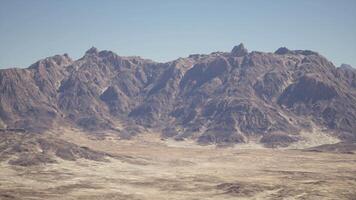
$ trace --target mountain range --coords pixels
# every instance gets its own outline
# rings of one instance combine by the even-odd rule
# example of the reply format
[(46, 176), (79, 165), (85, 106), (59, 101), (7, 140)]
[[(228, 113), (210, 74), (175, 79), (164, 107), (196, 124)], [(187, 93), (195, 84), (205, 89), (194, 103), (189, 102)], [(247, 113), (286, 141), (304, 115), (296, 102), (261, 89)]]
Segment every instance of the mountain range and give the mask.
[(169, 62), (161, 63), (139, 57), (122, 57), (110, 51), (100, 51), (94, 47), (88, 50), (82, 58), (73, 61), (67, 54), (57, 55), (40, 60), (25, 69), (13, 68), (0, 70), (0, 129), (5, 130), (16, 129), (34, 133), (42, 133), (55, 127), (75, 127), (89, 133), (97, 134), (111, 132), (125, 140), (149, 130), (159, 133), (162, 139), (173, 138), (177, 140), (191, 139), (201, 144), (227, 144), (255, 142), (271, 147), (278, 146), (287, 146), (304, 138), (306, 133), (321, 132), (344, 141), (356, 141), (356, 70), (348, 65), (336, 67), (319, 53), (308, 50), (292, 50), (282, 47), (272, 53), (254, 51), (250, 52), (241, 44), (236, 46), (229, 52), (214, 52), (210, 54), (195, 54)]

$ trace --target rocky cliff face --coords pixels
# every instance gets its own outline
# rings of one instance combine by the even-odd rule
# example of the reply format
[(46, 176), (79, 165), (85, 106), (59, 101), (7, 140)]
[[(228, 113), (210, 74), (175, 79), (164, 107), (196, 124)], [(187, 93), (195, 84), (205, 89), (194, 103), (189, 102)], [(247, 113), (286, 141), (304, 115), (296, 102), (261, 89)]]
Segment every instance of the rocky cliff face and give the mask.
[[(338, 68), (318, 53), (306, 50), (293, 51), (283, 47), (273, 53), (249, 52), (241, 43), (230, 52), (217, 52), (206, 55), (197, 54), (166, 63), (159, 63), (137, 57), (121, 57), (110, 51), (99, 51), (95, 48), (89, 49), (81, 59), (73, 61), (66, 55), (59, 55), (40, 60), (26, 69), (8, 69), (0, 70), (0, 121), (3, 127), (22, 128), (35, 132), (46, 130), (54, 126), (78, 126), (88, 131), (111, 130), (127, 136), (139, 133), (142, 128), (152, 128), (162, 133), (162, 137), (173, 137), (177, 139), (191, 138), (201, 143), (235, 143), (255, 140), (265, 143), (276, 143), (286, 145), (300, 139), (299, 133), (303, 130), (308, 130), (316, 126), (338, 136), (345, 140), (356, 140), (356, 70), (346, 65)], [(125, 124), (124, 128), (118, 129), (116, 124)]]

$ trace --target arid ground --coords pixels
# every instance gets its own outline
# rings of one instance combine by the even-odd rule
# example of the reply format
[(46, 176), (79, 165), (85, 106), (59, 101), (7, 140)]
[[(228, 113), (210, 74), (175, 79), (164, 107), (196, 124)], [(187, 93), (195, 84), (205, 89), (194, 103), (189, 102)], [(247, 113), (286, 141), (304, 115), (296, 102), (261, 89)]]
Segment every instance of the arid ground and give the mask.
[(133, 200), (146, 199), (153, 200), (179, 199), (183, 200), (212, 199), (356, 199), (356, 156), (353, 152), (335, 153), (289, 149), (270, 149), (257, 145), (238, 145), (234, 147), (218, 148), (214, 146), (200, 146), (188, 141), (179, 142), (171, 140), (162, 140), (150, 134), (144, 135), (132, 140), (118, 140), (114, 137), (106, 137), (101, 139), (89, 137), (79, 132), (71, 131), (64, 132), (59, 135), (62, 139), (113, 155), (108, 162), (101, 162), (82, 159), (75, 161), (69, 161), (58, 159), (58, 163), (25, 167), (14, 166), (2, 161), (0, 168), (0, 199), (114, 199)]

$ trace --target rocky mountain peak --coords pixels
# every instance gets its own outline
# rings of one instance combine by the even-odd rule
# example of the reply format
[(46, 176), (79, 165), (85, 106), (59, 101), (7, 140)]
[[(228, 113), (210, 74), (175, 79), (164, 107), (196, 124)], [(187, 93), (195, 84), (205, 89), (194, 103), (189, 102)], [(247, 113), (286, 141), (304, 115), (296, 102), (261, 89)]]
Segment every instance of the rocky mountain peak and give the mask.
[(280, 55), (290, 54), (297, 55), (309, 56), (310, 55), (319, 55), (318, 53), (310, 50), (291, 50), (285, 47), (281, 47), (274, 52), (274, 53)]
[(292, 53), (292, 51), (285, 47), (281, 47), (279, 48), (273, 53), (281, 55)]
[(234, 46), (234, 47), (231, 52), (231, 55), (238, 57), (244, 56), (248, 54), (248, 50), (245, 48), (243, 43), (238, 44), (240, 45)]
[(32, 69), (46, 68), (66, 66), (72, 63), (74, 61), (67, 55), (69, 54), (65, 54), (61, 55), (56, 55), (49, 57), (46, 58), (38, 61), (30, 66), (29, 68)]
[(85, 52), (85, 55), (97, 55), (99, 52), (99, 50), (95, 47), (94, 46), (92, 47)]
[(340, 65), (340, 68), (349, 69), (354, 69), (351, 65), (343, 63), (343, 64)]
[(56, 55), (50, 58), (52, 59), (52, 60), (56, 62), (57, 65), (67, 65), (73, 62), (73, 61), (69, 56), (69, 55), (65, 53), (66, 54), (60, 55)]

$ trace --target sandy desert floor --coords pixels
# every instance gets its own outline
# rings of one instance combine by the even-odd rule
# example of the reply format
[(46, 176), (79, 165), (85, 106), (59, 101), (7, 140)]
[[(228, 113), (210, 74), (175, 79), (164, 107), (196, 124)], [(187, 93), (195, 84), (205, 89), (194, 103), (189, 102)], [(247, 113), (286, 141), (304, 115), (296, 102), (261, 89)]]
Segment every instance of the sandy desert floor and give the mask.
[(28, 167), (12, 166), (3, 161), (0, 166), (0, 199), (109, 199), (138, 200), (142, 199), (157, 200), (163, 200), (170, 199), (174, 200), (223, 199), (356, 199), (356, 154), (309, 152), (301, 150), (283, 149), (267, 149), (254, 145), (231, 148), (216, 148), (212, 146), (199, 146), (191, 142), (178, 142), (169, 140), (163, 141), (157, 138), (153, 140), (151, 136), (145, 136), (132, 140), (118, 140), (113, 136), (102, 140), (92, 139), (80, 133), (61, 134), (61, 137), (72, 142), (112, 154), (115, 158), (109, 158), (110, 162), (99, 162), (81, 159), (75, 162), (71, 161), (59, 160), (57, 164), (50, 164)]

